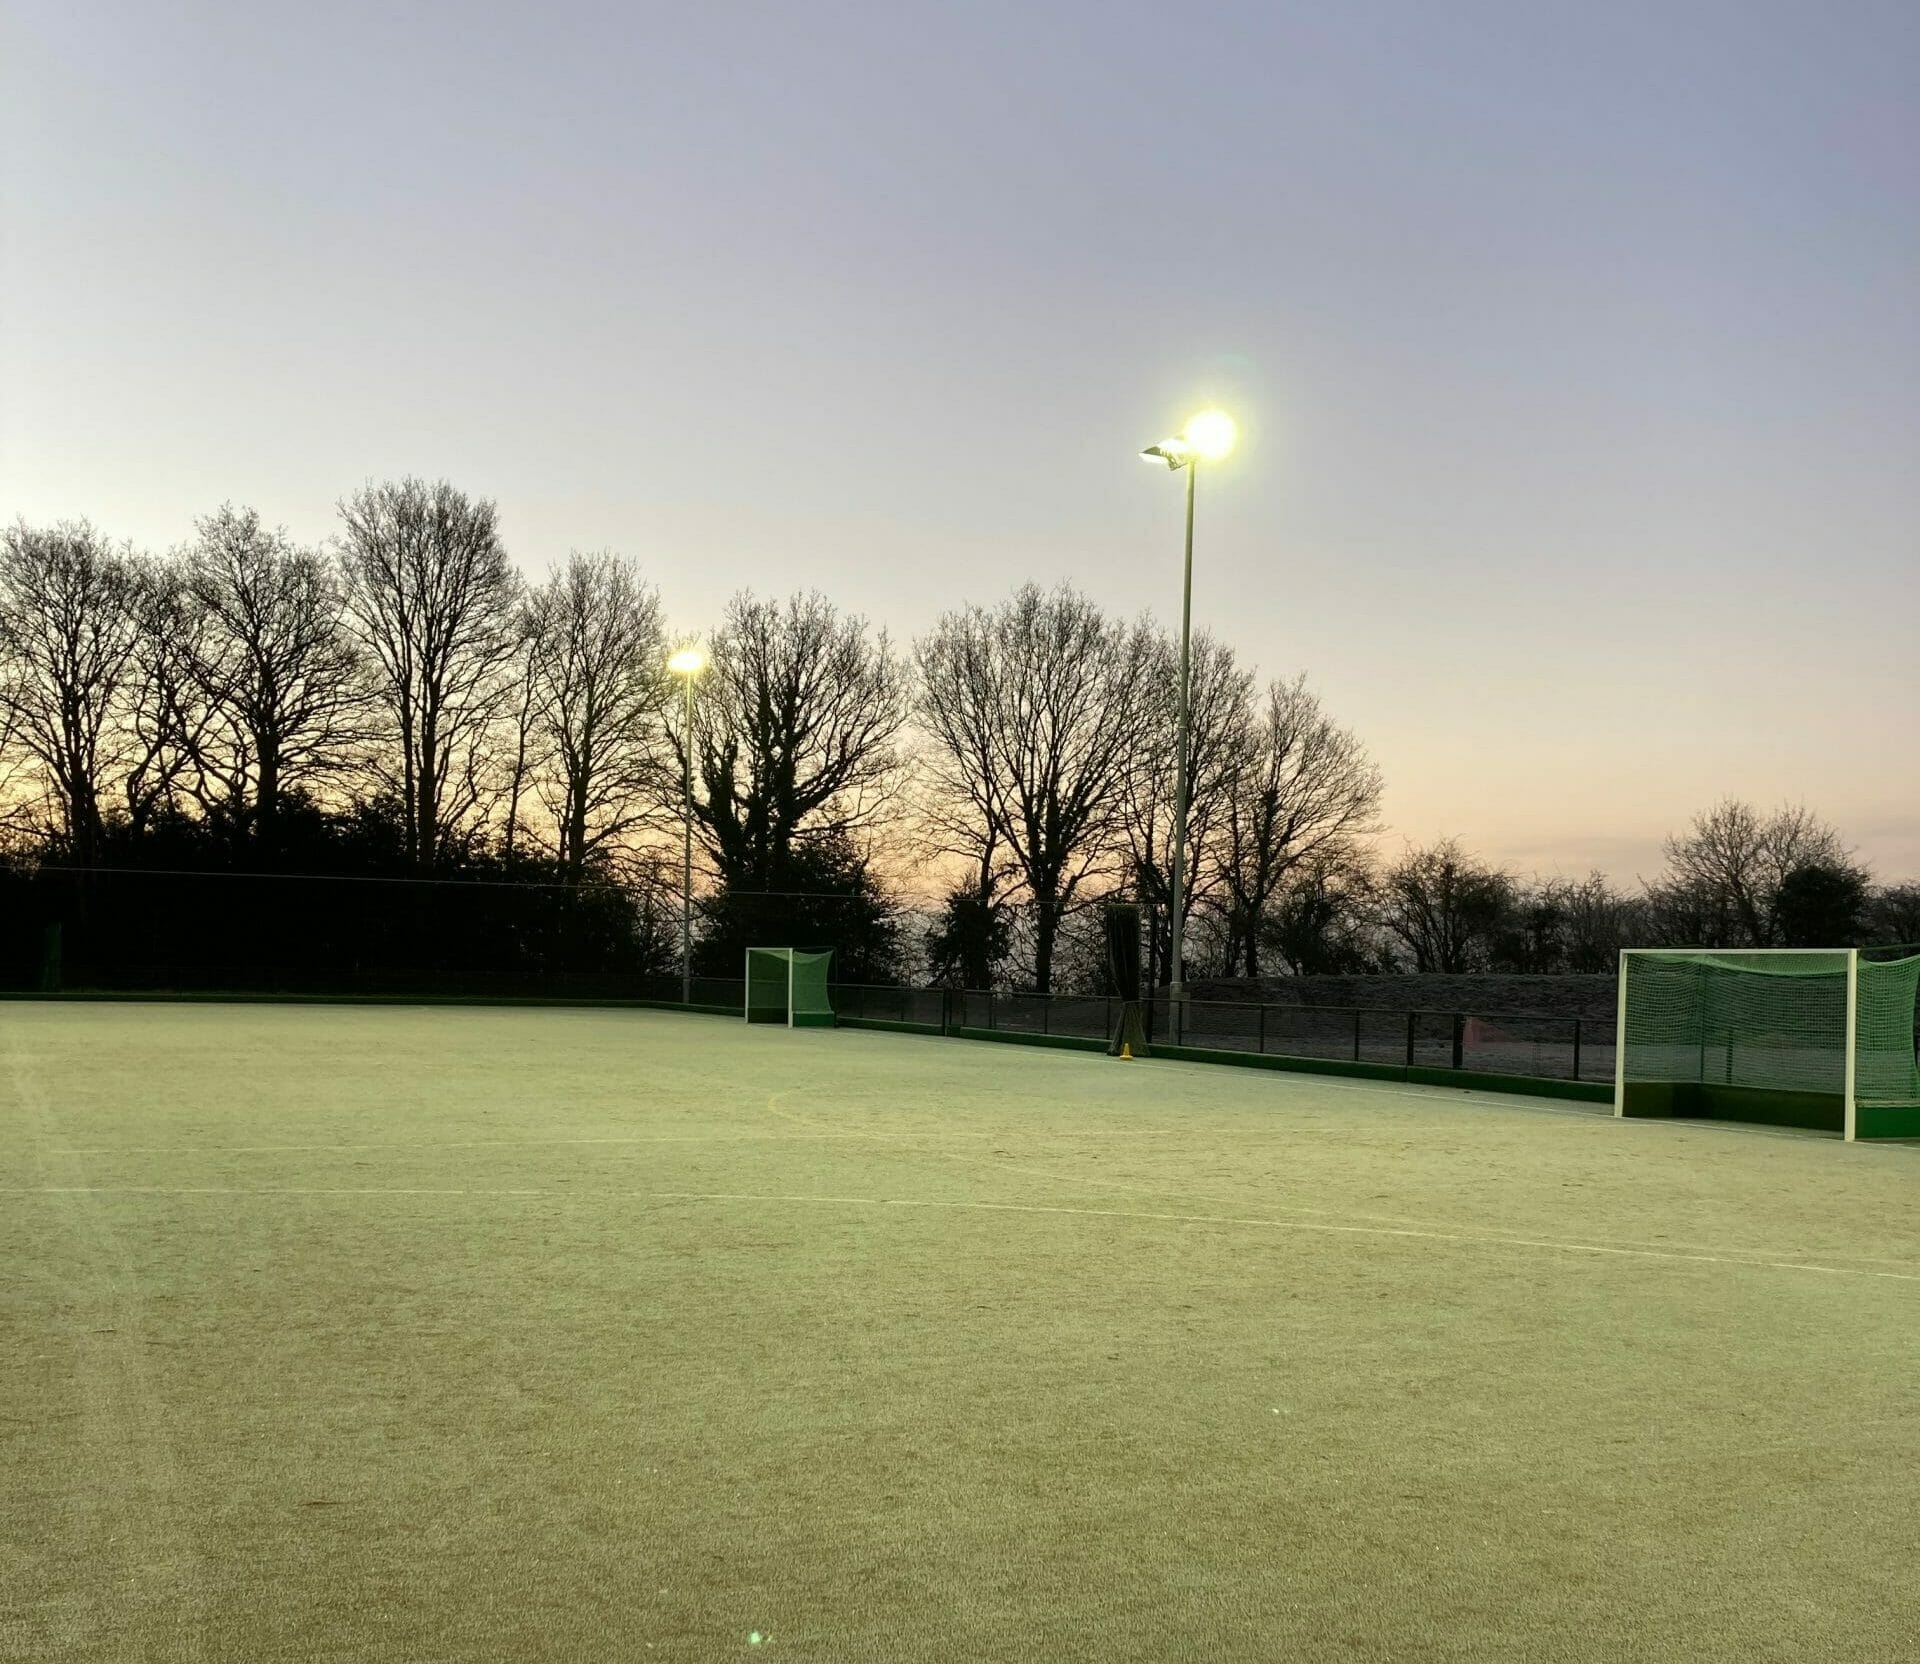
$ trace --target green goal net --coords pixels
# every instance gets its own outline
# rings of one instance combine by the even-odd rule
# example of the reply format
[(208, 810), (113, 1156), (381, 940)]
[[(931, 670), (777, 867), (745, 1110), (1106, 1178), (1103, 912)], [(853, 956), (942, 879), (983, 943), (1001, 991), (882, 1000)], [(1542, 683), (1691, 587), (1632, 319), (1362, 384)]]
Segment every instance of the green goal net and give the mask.
[(1616, 1112), (1623, 1115), (1685, 1115), (1821, 1128), (1859, 1137), (1920, 1135), (1920, 1074), (1915, 1055), (1915, 1007), (1920, 988), (1920, 958), (1888, 962), (1863, 961), (1856, 950), (1630, 950), (1622, 955), (1616, 1065)]
[[(1920, 1009), (1920, 955), (1891, 961), (1859, 960), (1858, 967), (1856, 1066), (1856, 1102), (1867, 1109), (1920, 1111), (1920, 1059), (1915, 1056), (1916, 1011)], [(1914, 1125), (1910, 1136), (1920, 1133), (1920, 1113), (1903, 1118)], [(1875, 1117), (1893, 1122), (1896, 1117)]]
[(792, 1027), (834, 1026), (834, 1014), (828, 991), (832, 951), (808, 951), (789, 948), (749, 948), (746, 957), (745, 984), (745, 1017), (748, 1022), (776, 1022)]

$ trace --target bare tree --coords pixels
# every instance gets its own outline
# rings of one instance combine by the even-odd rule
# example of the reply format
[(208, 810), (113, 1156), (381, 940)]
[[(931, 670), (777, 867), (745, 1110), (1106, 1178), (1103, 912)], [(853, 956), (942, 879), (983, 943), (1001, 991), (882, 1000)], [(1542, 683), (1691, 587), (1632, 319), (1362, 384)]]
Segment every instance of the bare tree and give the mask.
[(1357, 737), (1331, 719), (1301, 674), (1269, 684), (1265, 707), (1253, 733), (1251, 762), (1229, 777), (1221, 816), (1219, 870), (1229, 906), (1232, 938), (1247, 977), (1257, 977), (1266, 911), (1295, 868), (1335, 865), (1365, 835), (1375, 830), (1383, 787), (1381, 775)]
[(1782, 882), (1799, 866), (1820, 866), (1858, 871), (1835, 830), (1802, 806), (1784, 806), (1766, 817), (1745, 802), (1730, 798), (1696, 815), (1688, 831), (1666, 839), (1667, 873), (1650, 891), (1657, 909), (1683, 932), (1690, 927), (1699, 945), (1759, 947), (1775, 946), (1779, 933), (1777, 902)]
[[(1256, 732), (1251, 713), (1255, 672), (1238, 666), (1232, 648), (1203, 631), (1192, 640), (1185, 899), (1189, 920), (1187, 954), (1193, 959), (1199, 918), (1213, 894), (1224, 884), (1221, 829), (1232, 790), (1255, 760)], [(1127, 771), (1121, 821), (1134, 887), (1152, 911), (1148, 980), (1154, 986), (1168, 981), (1171, 970), (1171, 878), (1178, 740), (1178, 644), (1162, 636), (1154, 641), (1154, 661), (1135, 696), (1147, 704), (1153, 720)]]
[(0, 533), (0, 660), (10, 664), (0, 686), (6, 709), (0, 720), (31, 760), (54, 810), (57, 833), (76, 864), (91, 865), (99, 851), (104, 822), (103, 797), (122, 759), (118, 715), (140, 637), (137, 570), (129, 551), (115, 548), (85, 520), (36, 529), (21, 521)]
[(425, 872), (456, 847), (502, 787), (501, 761), (492, 742), (510, 692), (507, 670), (514, 653), (519, 582), (499, 538), (496, 507), (491, 501), (470, 499), (450, 485), (409, 479), (367, 486), (339, 505), (345, 528), (341, 564), (346, 613), (376, 666), (376, 684), (391, 725), (391, 749), (376, 762), (377, 772), (402, 805), (405, 854)]
[(536, 791), (553, 824), (558, 857), (570, 878), (578, 883), (595, 853), (619, 842), (657, 817), (664, 790), (675, 780), (662, 718), (670, 691), (665, 668), (665, 632), (657, 593), (641, 580), (635, 564), (611, 553), (573, 554), (528, 596), (525, 628), (531, 648), (528, 679), (532, 741), (540, 759), (531, 767)]
[(321, 553), (295, 545), (283, 529), (268, 530), (254, 509), (226, 506), (196, 523), (197, 538), (182, 557), (183, 589), (192, 609), (188, 663), (210, 713), (195, 750), (203, 772), (216, 784), (206, 807), (227, 817), (241, 833), (269, 843), (285, 793), (353, 767), (368, 736), (372, 692), (364, 656), (347, 630), (340, 584)]
[(31, 762), (16, 741), (19, 728), (18, 719), (17, 675), (11, 659), (0, 649), (0, 861), (24, 837), (30, 834), (32, 823), (31, 804), (23, 799), (18, 784)]
[(512, 666), (513, 693), (507, 704), (507, 722), (511, 735), (504, 793), (505, 814), (502, 832), (502, 852), (510, 864), (520, 852), (524, 821), (522, 806), (531, 795), (535, 773), (551, 760), (538, 711), (539, 697), (536, 668), (544, 649), (538, 635), (539, 622), (529, 595), (516, 613)]
[(130, 659), (121, 702), (120, 773), (128, 825), (136, 835), (148, 830), (160, 816), (184, 814), (189, 801), (206, 804), (209, 761), (223, 749), (216, 743), (224, 717), (198, 675), (209, 633), (207, 618), (189, 590), (182, 565), (175, 559), (141, 561), (133, 567), (129, 598), (137, 626), (136, 647)]
[(1511, 875), (1480, 862), (1449, 838), (1423, 848), (1412, 848), (1383, 875), (1379, 893), (1380, 923), (1411, 955), (1415, 971), (1456, 973), (1484, 969), (1491, 949), (1513, 906), (1515, 885)]
[(1295, 976), (1308, 976), (1384, 970), (1376, 922), (1379, 912), (1379, 889), (1371, 857), (1363, 847), (1337, 847), (1294, 863), (1264, 912), (1261, 933), (1263, 947), (1272, 950)]
[(922, 671), (921, 714), (938, 756), (937, 776), (949, 806), (949, 825), (971, 830), (972, 854), (984, 864), (1003, 849), (1031, 904), (1035, 986), (1048, 991), (1061, 921), (1090, 877), (1115, 867), (1122, 855), (1120, 821), (1129, 764), (1151, 727), (1153, 702), (1144, 689), (1154, 660), (1153, 637), (1144, 624), (1124, 625), (1107, 619), (1096, 605), (1064, 585), (1048, 593), (1029, 583), (991, 613), (977, 606), (946, 614), (917, 649)]
[(1868, 894), (1866, 928), (1871, 941), (1877, 944), (1920, 950), (1920, 883), (1908, 882), (1880, 887)]
[[(895, 742), (906, 717), (909, 698), (905, 668), (894, 655), (884, 630), (872, 630), (862, 617), (842, 615), (818, 593), (794, 595), (785, 604), (743, 593), (729, 603), (724, 625), (713, 637), (709, 671), (697, 707), (697, 822), (712, 859), (729, 886), (770, 889), (785, 881), (801, 843), (851, 841), (871, 830), (893, 797), (899, 763)], [(682, 738), (670, 735), (676, 762), (666, 782), (676, 780)]]
[(1636, 904), (1616, 890), (1603, 873), (1593, 869), (1583, 881), (1552, 881), (1542, 889), (1560, 915), (1562, 963), (1565, 970), (1574, 973), (1607, 973), (1617, 968), (1619, 951), (1637, 940)]
[(947, 614), (932, 634), (914, 646), (917, 679), (915, 713), (929, 742), (924, 751), (924, 793), (919, 806), (939, 851), (966, 861), (966, 878), (949, 893), (935, 956), (943, 973), (971, 986), (986, 986), (1009, 948), (1011, 931), (1004, 891), (1017, 880), (1016, 868), (1004, 839), (1005, 805), (996, 742), (997, 705), (993, 695), (996, 670), (994, 620), (983, 609), (973, 607)]

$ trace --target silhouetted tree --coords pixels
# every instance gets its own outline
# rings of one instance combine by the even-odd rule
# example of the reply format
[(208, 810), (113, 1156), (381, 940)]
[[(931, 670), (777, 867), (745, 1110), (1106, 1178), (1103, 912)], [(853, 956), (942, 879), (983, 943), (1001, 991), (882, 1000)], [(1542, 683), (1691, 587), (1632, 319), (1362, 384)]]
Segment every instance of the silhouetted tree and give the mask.
[(286, 793), (338, 777), (363, 761), (374, 699), (366, 659), (347, 630), (340, 584), (322, 554), (295, 544), (282, 529), (267, 529), (256, 510), (229, 504), (196, 522), (196, 538), (180, 559), (187, 668), (206, 709), (206, 727), (182, 739), (216, 794), (202, 802), (258, 848), (274, 845), (279, 808)]
[(106, 810), (104, 799), (127, 753), (123, 700), (140, 640), (139, 577), (130, 550), (115, 547), (83, 519), (38, 529), (20, 521), (0, 533), (0, 698), (5, 701), (4, 723), (30, 760), (54, 812), (54, 832), (75, 864), (91, 865), (98, 853)]
[(989, 988), (1011, 948), (1013, 925), (1006, 898), (1019, 876), (1004, 836), (1006, 811), (996, 735), (1000, 712), (992, 681), (997, 672), (994, 637), (979, 609), (949, 615), (932, 635), (914, 645), (916, 683), (914, 710), (926, 740), (920, 759), (923, 790), (916, 806), (935, 852), (959, 857), (966, 865), (968, 879), (947, 894), (941, 921), (928, 942), (937, 980), (968, 987)]
[(1271, 683), (1254, 731), (1249, 763), (1229, 778), (1221, 821), (1220, 865), (1230, 920), (1229, 971), (1236, 957), (1248, 976), (1260, 975), (1259, 956), (1267, 907), (1296, 868), (1336, 873), (1364, 835), (1374, 830), (1383, 786), (1380, 772), (1356, 737), (1331, 719), (1302, 675)]
[(1793, 869), (1810, 865), (1857, 871), (1835, 830), (1802, 806), (1786, 806), (1765, 817), (1744, 801), (1728, 799), (1696, 815), (1687, 833), (1671, 835), (1666, 841), (1667, 871), (1648, 893), (1663, 932), (1683, 939), (1692, 930), (1691, 946), (1764, 947), (1778, 945), (1777, 901), (1782, 884)]
[(1503, 915), (1494, 926), (1488, 944), (1487, 969), (1517, 974), (1540, 975), (1554, 974), (1564, 969), (1566, 911), (1559, 886), (1552, 883), (1533, 885), (1514, 884)]
[[(948, 801), (978, 814), (969, 831), (978, 857), (1003, 847), (1030, 903), (1036, 988), (1050, 990), (1054, 949), (1061, 921), (1090, 877), (1114, 871), (1124, 858), (1120, 824), (1128, 771), (1153, 724), (1153, 698), (1144, 685), (1154, 663), (1153, 637), (1144, 625), (1109, 621), (1095, 604), (1063, 585), (1048, 593), (1029, 583), (992, 612), (974, 605), (945, 615), (917, 649), (922, 671), (921, 717), (937, 746), (936, 782)], [(949, 823), (968, 830), (967, 820), (955, 815)]]
[[(1194, 960), (1210, 897), (1225, 883), (1221, 827), (1234, 788), (1253, 765), (1259, 736), (1250, 710), (1255, 673), (1238, 665), (1232, 649), (1203, 631), (1193, 639), (1190, 693), (1189, 791), (1185, 885), (1188, 914), (1187, 953)], [(1149, 667), (1134, 696), (1146, 705), (1148, 719), (1139, 748), (1128, 761), (1119, 825), (1127, 849), (1129, 874), (1137, 899), (1150, 907), (1146, 977), (1150, 985), (1164, 984), (1171, 977), (1172, 856), (1178, 744), (1178, 642), (1156, 635)]]
[(524, 607), (528, 660), (529, 733), (537, 753), (516, 766), (530, 769), (535, 791), (554, 829), (554, 847), (563, 871), (578, 882), (593, 856), (661, 820), (662, 800), (680, 773), (671, 762), (663, 715), (669, 694), (664, 627), (657, 593), (641, 579), (635, 564), (611, 553), (574, 553), (528, 596)]
[(1870, 892), (1867, 904), (1866, 932), (1869, 940), (1877, 944), (1920, 947), (1920, 882), (1885, 886)]
[(1859, 945), (1868, 889), (1862, 872), (1849, 865), (1807, 863), (1790, 870), (1781, 881), (1773, 900), (1773, 913), (1781, 947), (1845, 947)]
[(120, 780), (127, 822), (136, 839), (159, 821), (183, 821), (193, 804), (205, 804), (207, 768), (221, 718), (194, 672), (207, 634), (205, 617), (190, 595), (180, 563), (172, 560), (142, 560), (132, 564), (129, 596), (138, 634), (124, 685)]
[[(819, 594), (796, 595), (784, 604), (743, 594), (729, 604), (725, 624), (713, 637), (710, 663), (697, 700), (696, 818), (704, 845), (723, 883), (749, 891), (798, 890), (794, 864), (808, 843), (848, 844), (871, 828), (891, 800), (899, 766), (895, 743), (909, 708), (906, 675), (883, 630), (871, 630), (862, 617), (842, 615)], [(665, 777), (669, 791), (678, 780), (677, 762)], [(677, 760), (682, 736), (670, 734)]]
[(1640, 931), (1634, 902), (1618, 892), (1601, 872), (1591, 871), (1585, 879), (1574, 881), (1555, 880), (1542, 887), (1558, 916), (1558, 948), (1553, 969), (1574, 973), (1611, 973), (1617, 968), (1620, 949), (1638, 943)]
[(1376, 885), (1369, 862), (1355, 851), (1323, 852), (1292, 866), (1262, 914), (1261, 934), (1264, 948), (1278, 955), (1293, 974), (1306, 976), (1354, 973), (1388, 969), (1374, 942), (1372, 924), (1377, 904)]
[(1415, 971), (1458, 973), (1486, 968), (1497, 936), (1512, 908), (1515, 885), (1510, 875), (1477, 860), (1449, 838), (1422, 848), (1412, 848), (1381, 876), (1378, 905), (1380, 923), (1411, 957)]
[(507, 672), (518, 639), (513, 619), (520, 585), (499, 538), (495, 504), (469, 498), (448, 484), (409, 479), (366, 487), (339, 504), (344, 530), (341, 566), (347, 614), (377, 667), (376, 684), (390, 723), (390, 747), (377, 755), (376, 773), (402, 805), (409, 861), (430, 873), (466, 837), (501, 786), (503, 771), (492, 741), (509, 694)]
[(702, 975), (736, 978), (743, 974), (745, 951), (750, 946), (790, 946), (812, 951), (832, 949), (831, 977), (835, 982), (885, 984), (898, 981), (900, 948), (898, 912), (857, 844), (846, 832), (828, 831), (793, 844), (783, 864), (786, 888), (763, 889), (724, 880), (696, 904), (701, 923), (694, 964)]
[(961, 886), (947, 893), (937, 920), (925, 943), (933, 984), (974, 990), (993, 987), (1013, 946), (1013, 922), (1008, 904), (981, 895), (973, 886)]

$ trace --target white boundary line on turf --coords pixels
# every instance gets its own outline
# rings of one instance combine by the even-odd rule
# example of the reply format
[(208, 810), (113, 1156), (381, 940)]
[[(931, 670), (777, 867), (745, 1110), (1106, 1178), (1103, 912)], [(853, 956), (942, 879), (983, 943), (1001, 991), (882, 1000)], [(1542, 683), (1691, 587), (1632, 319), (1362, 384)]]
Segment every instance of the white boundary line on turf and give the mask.
[(1493, 1247), (1525, 1247), (1565, 1253), (1801, 1272), (1920, 1283), (1920, 1272), (1899, 1272), (1750, 1257), (1688, 1253), (1532, 1237), (1494, 1236), (1469, 1232), (1279, 1220), (1253, 1216), (1088, 1208), (1057, 1205), (773, 1193), (592, 1190), (460, 1189), (164, 1187), (8, 1187), (1, 1194), (81, 1194), (401, 1196), (551, 1196), (573, 1198), (590, 1195), (656, 1201), (813, 1203), (823, 1205), (998, 1212), (1160, 1222), (1250, 1226), (1282, 1231), (1448, 1242)]
[[(296, 1153), (383, 1150), (431, 1153), (455, 1149), (524, 1148), (643, 1145), (684, 1142), (821, 1141), (863, 1139), (964, 1138), (985, 1141), (1008, 1136), (1003, 1130), (984, 1133), (932, 1127), (922, 1132), (825, 1131), (800, 1133), (762, 1132), (730, 1132), (507, 1140), (458, 1140), (443, 1142), (363, 1142), (235, 1146), (227, 1145), (114, 1146), (59, 1148), (45, 1152), (57, 1156), (110, 1156), (139, 1154), (196, 1155), (227, 1153)], [(1179, 1136), (1182, 1128), (1096, 1129), (1046, 1134), (1048, 1140)], [(1317, 1132), (1339, 1129), (1302, 1129)]]
[(181, 1196), (273, 1196), (296, 1195), (331, 1196), (564, 1196), (576, 1193), (555, 1189), (441, 1188), (400, 1187), (216, 1187), (130, 1186), (74, 1186), (0, 1187), (0, 1195), (110, 1195), (123, 1194)]
[[(1609, 1102), (1600, 1099), (1578, 1108), (1535, 1094), (1441, 1084), (1382, 1081), (1324, 1074), (1312, 1069), (1273, 1069), (1262, 1072), (1296, 1082), (1311, 1081), (1315, 1086), (1370, 1095), (1411, 1098), (1417, 1101), (1468, 1100), (1474, 1105), (1595, 1120), (1618, 1121)], [(1784, 1139), (1809, 1139), (1815, 1142), (1843, 1142), (1814, 1131), (1801, 1132), (1717, 1122), (1704, 1123), (1714, 1131)], [(1694, 1118), (1623, 1118), (1643, 1127), (1684, 1127)], [(1868, 1140), (1878, 1148), (1920, 1150), (1920, 1140)], [(1156, 1061), (1179, 1064), (1191, 1060), (1164, 1058)], [(894, 1038), (928, 1039), (937, 1037), (914, 1035)], [(1220, 1065), (1194, 1064), (1210, 1070)], [(1596, 1081), (1578, 1083), (1601, 1085), (1609, 1083)], [(1083, 1059), (1090, 1054), (1073, 1053)], [(809, 1090), (803, 1085), (792, 1090)]]
[[(1166, 1181), (1146, 1184), (1091, 1174), (1058, 1173), (1004, 1160), (991, 1160), (947, 1150), (914, 1149), (903, 1153), (910, 1156), (926, 1155), (937, 1161), (957, 1162), (984, 1168), (998, 1175), (1016, 1174), (1070, 1187), (1151, 1197), (1185, 1195), (1193, 1201), (1235, 1206), (1241, 1199), (1210, 1194), (1207, 1186), (1191, 1187)], [(1423, 1229), (1446, 1223), (1350, 1209), (1342, 1210), (1275, 1204), (1285, 1214), (1329, 1215), (1377, 1225)], [(767, 1111), (805, 1127), (820, 1124), (797, 1112), (781, 1108), (778, 1100), (801, 1088), (787, 1088), (768, 1094)], [(1836, 1258), (1895, 1265), (1914, 1263), (1908, 1258), (1840, 1253)], [(1483, 1230), (1471, 1234), (1491, 1240), (1525, 1240), (1524, 1231)], [(1594, 1240), (1605, 1246), (1651, 1247), (1643, 1238), (1601, 1237)], [(1667, 1252), (1708, 1246), (1682, 1242), (1663, 1243), (1657, 1251)], [(856, 1135), (890, 1143), (898, 1136), (887, 1132)], [(1334, 1132), (1336, 1128), (1311, 1128), (1310, 1132)]]
[(398, 1184), (190, 1184), (17, 1184), (0, 1189), (0, 1196), (570, 1196), (570, 1190), (493, 1190), (489, 1188), (428, 1188)]
[(1550, 1239), (1492, 1236), (1467, 1232), (1446, 1232), (1399, 1227), (1342, 1225), (1252, 1217), (1080, 1208), (1055, 1205), (772, 1194), (668, 1192), (632, 1192), (638, 1198), (707, 1201), (787, 1201), (941, 1209), (1000, 1211), (1188, 1223), (1235, 1224), (1316, 1233), (1407, 1238), (1513, 1247), (1531, 1247), (1563, 1252), (1811, 1272), (1920, 1283), (1920, 1272), (1894, 1272), (1755, 1258), (1682, 1253)]
[[(842, 1132), (806, 1133), (741, 1132), (735, 1133), (642, 1135), (575, 1138), (479, 1140), (454, 1140), (443, 1142), (383, 1141), (299, 1144), (233, 1145), (109, 1146), (49, 1150), (48, 1154), (62, 1156), (109, 1156), (139, 1154), (194, 1155), (229, 1153), (298, 1153), (379, 1150), (431, 1153), (459, 1149), (528, 1148), (590, 1146), (617, 1146), (680, 1142), (765, 1141), (796, 1141), (850, 1138), (862, 1135)], [(969, 1136), (984, 1138), (996, 1135), (983, 1133)]]

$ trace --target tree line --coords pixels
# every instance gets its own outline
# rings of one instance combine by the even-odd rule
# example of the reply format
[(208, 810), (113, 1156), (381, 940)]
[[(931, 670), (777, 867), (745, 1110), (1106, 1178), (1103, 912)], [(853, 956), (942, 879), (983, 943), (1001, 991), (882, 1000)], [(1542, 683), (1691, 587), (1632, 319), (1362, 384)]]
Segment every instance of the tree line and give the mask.
[[(1145, 904), (1151, 979), (1167, 980), (1177, 643), (1149, 618), (1118, 619), (1066, 584), (951, 610), (908, 645), (816, 593), (734, 596), (710, 635), (689, 729), (666, 660), (675, 643), (656, 589), (629, 557), (577, 550), (530, 581), (509, 560), (495, 505), (438, 480), (373, 481), (339, 501), (337, 534), (323, 547), (301, 546), (250, 508), (221, 506), (176, 550), (143, 555), (81, 521), (0, 531), (0, 831), (16, 914), (32, 881), (40, 917), (84, 920), (100, 956), (165, 950), (214, 962), (247, 951), (347, 964), (384, 952), (435, 964), (502, 962), (659, 976), (677, 964), (678, 831), (688, 787), (701, 859), (697, 971), (733, 976), (748, 942), (833, 945), (842, 978), (1061, 988), (1100, 981), (1095, 902), (1122, 897)], [(1779, 945), (1920, 939), (1920, 891), (1875, 883), (1816, 816), (1721, 803), (1669, 841), (1666, 873), (1634, 895), (1603, 879), (1524, 881), (1445, 841), (1380, 858), (1381, 771), (1301, 675), (1266, 679), (1204, 632), (1193, 643), (1188, 974), (1221, 978), (1359, 970), (1606, 970), (1621, 944)], [(244, 892), (131, 880), (244, 874), (286, 882)], [(916, 936), (903, 890), (944, 874), (934, 917)], [(408, 882), (404, 893), (315, 888), (321, 876)]]

